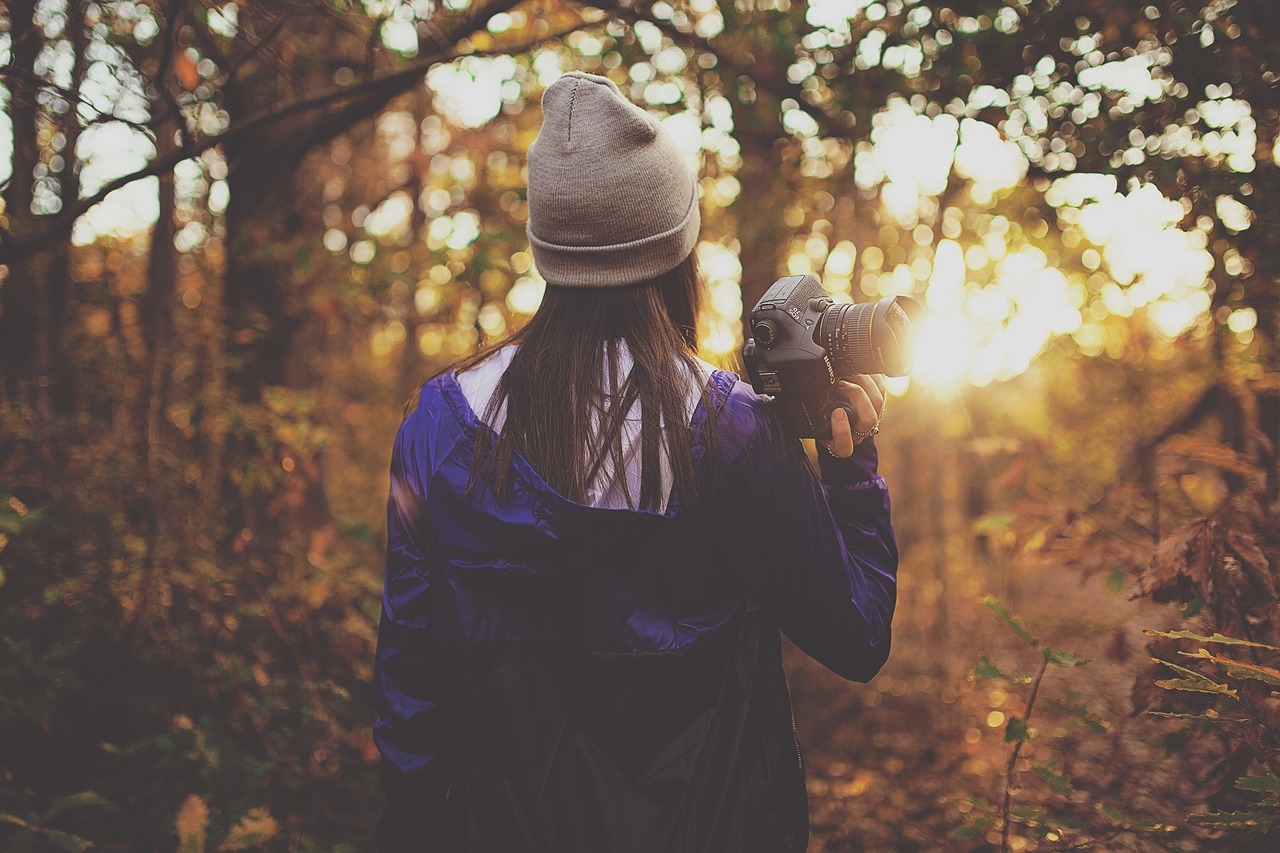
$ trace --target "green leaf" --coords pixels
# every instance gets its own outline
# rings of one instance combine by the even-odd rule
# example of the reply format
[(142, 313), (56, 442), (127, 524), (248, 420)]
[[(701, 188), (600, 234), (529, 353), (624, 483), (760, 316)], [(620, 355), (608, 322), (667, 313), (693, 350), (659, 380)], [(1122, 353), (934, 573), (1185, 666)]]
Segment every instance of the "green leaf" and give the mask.
[(1010, 716), (1007, 724), (1005, 736), (1005, 742), (1019, 742), (1027, 740), (1029, 736), (1027, 724), (1023, 719), (1015, 716)]
[(1056, 707), (1079, 721), (1092, 732), (1098, 734), (1104, 734), (1109, 731), (1110, 725), (1100, 717), (1092, 713), (1085, 703), (1072, 704), (1064, 700), (1058, 700), (1053, 702)]
[(1043, 652), (1044, 659), (1051, 665), (1065, 667), (1075, 667), (1084, 666), (1090, 664), (1093, 660), (1087, 658), (1083, 658), (1069, 651), (1046, 648)]
[(1235, 784), (1238, 789), (1259, 792), (1280, 793), (1280, 777), (1270, 773), (1270, 775), (1245, 777), (1238, 779)]
[(1206, 636), (1185, 630), (1163, 632), (1150, 629), (1144, 629), (1143, 633), (1149, 636), (1156, 636), (1174, 639), (1191, 639), (1200, 642), (1208, 642), (1221, 644), (1245, 646), (1266, 649), (1280, 652), (1280, 648), (1265, 644), (1226, 636), (1216, 633)]
[(1031, 805), (1021, 805), (1010, 808), (1008, 813), (1011, 820), (1033, 826), (1043, 822), (1047, 818), (1047, 813), (1043, 808)]
[(999, 534), (1010, 528), (1017, 519), (1016, 514), (1009, 512), (997, 512), (995, 513), (988, 513), (974, 520), (972, 526), (973, 534)]
[(972, 673), (975, 678), (993, 680), (1001, 680), (1016, 684), (1027, 684), (1032, 681), (1032, 677), (1021, 673), (1007, 673), (990, 661), (986, 655), (981, 655)]
[(1135, 818), (1122, 812), (1114, 806), (1108, 803), (1100, 803), (1097, 808), (1099, 813), (1114, 823), (1125, 828), (1148, 831), (1171, 832), (1175, 831), (1176, 827), (1159, 821)]
[(1003, 602), (992, 596), (985, 596), (982, 600), (982, 604), (987, 607), (1007, 626), (1026, 642), (1036, 648), (1040, 648), (1041, 644), (1025, 627), (1019, 618), (1011, 613)]
[(1198, 597), (1186, 603), (1181, 612), (1181, 616), (1186, 619), (1194, 618), (1201, 612), (1204, 606), (1204, 600)]
[(1280, 822), (1280, 813), (1256, 812), (1235, 812), (1219, 813), (1195, 814), (1189, 816), (1189, 822), (1196, 825), (1223, 828), (1236, 828), (1247, 827), (1261, 830), (1270, 828)]
[(1129, 580), (1128, 572), (1123, 568), (1117, 567), (1110, 572), (1105, 581), (1105, 588), (1108, 593), (1112, 595), (1120, 595), (1128, 588)]
[(1224, 717), (1211, 710), (1203, 714), (1169, 712), (1149, 709), (1145, 712), (1151, 715), (1169, 718), (1206, 721), (1224, 723), (1231, 723), (1250, 722), (1249, 718), (1229, 717)]
[(118, 812), (117, 806), (93, 791), (86, 791), (64, 796), (55, 799), (42, 818), (42, 822), (47, 823), (60, 813), (72, 809), (93, 806), (113, 812)]
[(1065, 796), (1069, 796), (1074, 793), (1074, 789), (1067, 778), (1059, 772), (1056, 767), (1044, 764), (1039, 764), (1032, 767), (1032, 772), (1039, 776), (1053, 792)]
[(89, 848), (92, 844), (88, 840), (72, 834), (53, 830), (43, 829), (42, 833), (47, 840), (58, 849), (70, 853), (81, 853)]

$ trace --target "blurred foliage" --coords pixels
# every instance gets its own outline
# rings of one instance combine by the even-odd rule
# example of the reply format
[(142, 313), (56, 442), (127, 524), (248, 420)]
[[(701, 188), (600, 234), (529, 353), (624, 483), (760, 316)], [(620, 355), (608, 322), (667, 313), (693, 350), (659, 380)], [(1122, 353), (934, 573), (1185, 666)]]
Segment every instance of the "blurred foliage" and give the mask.
[(1276, 139), (1280, 126), (1275, 9), (1260, 0), (953, 0), (692, 0), (579, 5), (561, 0), (331, 3), (45, 2), (19, 0), (0, 24), (14, 172), (1, 187), (0, 391), (0, 847), (17, 850), (364, 850), (380, 804), (369, 698), (390, 442), (404, 399), (429, 374), (528, 318), (544, 288), (527, 246), (524, 166), (546, 84), (570, 68), (606, 75), (664, 121), (697, 166), (703, 201), (704, 356), (732, 366), (744, 313), (777, 274), (814, 271), (841, 300), (912, 292), (932, 309), (915, 376), (895, 385), (880, 442), (904, 558), (894, 661), (871, 686), (843, 686), (789, 658), (810, 773), (815, 849), (1063, 848), (1084, 842), (1114, 849), (1274, 849), (1277, 763), (1280, 380)]

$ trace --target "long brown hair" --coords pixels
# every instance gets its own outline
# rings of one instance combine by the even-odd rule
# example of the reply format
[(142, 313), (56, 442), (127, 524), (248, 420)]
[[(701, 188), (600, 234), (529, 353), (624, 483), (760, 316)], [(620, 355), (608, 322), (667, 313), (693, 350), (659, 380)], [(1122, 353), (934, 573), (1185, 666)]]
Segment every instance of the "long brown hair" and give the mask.
[[(669, 272), (638, 284), (605, 288), (559, 287), (548, 283), (541, 305), (530, 321), (516, 332), (453, 365), (458, 373), (477, 365), (508, 344), (519, 345), (481, 418), (491, 425), (505, 400), (506, 420), (495, 441), (481, 429), (467, 490), (484, 477), (501, 497), (507, 491), (513, 451), (520, 453), (549, 485), (574, 502), (585, 503), (589, 486), (608, 458), (630, 507), (655, 511), (662, 505), (660, 455), (664, 442), (676, 491), (684, 505), (695, 504), (701, 491), (692, 451), (693, 435), (685, 414), (690, 375), (702, 386), (707, 461), (713, 466), (716, 406), (702, 382), (697, 360), (697, 321), (702, 282), (693, 252)], [(637, 399), (640, 403), (641, 476), (639, 497), (632, 495), (623, 476), (623, 422)], [(633, 361), (626, 381), (619, 382), (619, 341), (624, 341)], [(593, 431), (594, 413), (599, 412), (599, 434)]]

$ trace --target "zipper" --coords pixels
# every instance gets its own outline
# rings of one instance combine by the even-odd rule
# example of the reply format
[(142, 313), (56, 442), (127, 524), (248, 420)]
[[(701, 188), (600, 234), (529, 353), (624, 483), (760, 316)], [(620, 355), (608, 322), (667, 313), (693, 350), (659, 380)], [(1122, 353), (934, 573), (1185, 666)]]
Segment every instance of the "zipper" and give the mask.
[(780, 659), (779, 664), (783, 674), (784, 686), (786, 690), (788, 708), (790, 715), (790, 721), (798, 767), (803, 774), (804, 767), (803, 760), (795, 719), (794, 708), (788, 679), (785, 668)]

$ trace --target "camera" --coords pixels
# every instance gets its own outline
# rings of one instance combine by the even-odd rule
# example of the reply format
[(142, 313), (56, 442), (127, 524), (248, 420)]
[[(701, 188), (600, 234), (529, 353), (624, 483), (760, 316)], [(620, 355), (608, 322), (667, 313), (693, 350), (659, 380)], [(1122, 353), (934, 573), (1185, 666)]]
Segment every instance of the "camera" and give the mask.
[(754, 391), (774, 397), (786, 424), (801, 438), (831, 439), (830, 415), (837, 406), (845, 408), (852, 426), (856, 421), (851, 407), (834, 391), (837, 380), (856, 374), (906, 375), (912, 370), (912, 324), (922, 310), (911, 297), (895, 296), (868, 303), (836, 303), (815, 276), (808, 274), (783, 277), (772, 284), (749, 314), (750, 332), (741, 354)]

